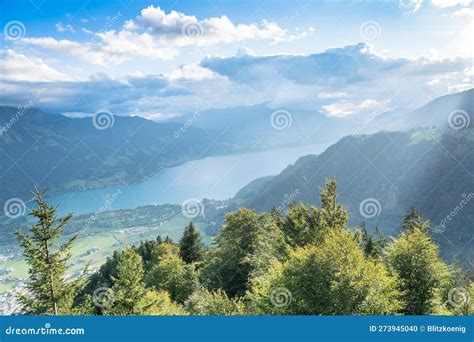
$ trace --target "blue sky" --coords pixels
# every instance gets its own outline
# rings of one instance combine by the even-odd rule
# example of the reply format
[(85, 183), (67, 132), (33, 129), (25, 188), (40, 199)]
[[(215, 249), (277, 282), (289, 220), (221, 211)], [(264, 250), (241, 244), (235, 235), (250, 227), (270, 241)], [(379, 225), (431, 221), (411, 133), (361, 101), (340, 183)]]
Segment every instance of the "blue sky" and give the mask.
[(473, 27), (473, 9), (471, 0), (332, 1), (78, 1), (52, 1), (42, 0), (4, 1), (0, 2), (0, 19), (4, 28), (1, 48), (2, 70), (0, 103), (16, 105), (33, 100), (38, 107), (75, 115), (87, 115), (105, 107), (122, 115), (138, 115), (155, 119), (167, 118), (195, 110), (206, 102), (215, 107), (228, 107), (266, 102), (275, 107), (305, 107), (338, 116), (357, 115), (378, 108), (413, 107), (436, 96), (472, 87)]

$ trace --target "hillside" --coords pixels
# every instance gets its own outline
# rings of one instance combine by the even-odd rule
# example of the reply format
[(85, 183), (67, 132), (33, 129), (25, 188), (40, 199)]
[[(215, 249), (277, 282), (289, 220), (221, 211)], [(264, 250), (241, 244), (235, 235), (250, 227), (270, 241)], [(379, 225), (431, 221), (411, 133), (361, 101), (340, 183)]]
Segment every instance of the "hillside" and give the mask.
[[(113, 126), (102, 130), (94, 128), (92, 118), (68, 118), (62, 115), (46, 113), (35, 109), (30, 109), (20, 115), (18, 109), (10, 107), (0, 107), (0, 125), (3, 129), (0, 135), (0, 168), (2, 173), (0, 177), (0, 201), (13, 197), (23, 197), (28, 195), (28, 189), (36, 185), (42, 188), (49, 187), (49, 193), (132, 183), (140, 181), (163, 168), (179, 164), (183, 162), (214, 154), (227, 153), (236, 148), (224, 143), (222, 138), (218, 144), (201, 129), (189, 127), (181, 135), (174, 134), (184, 126), (176, 123), (158, 123), (138, 117), (123, 117), (115, 116)], [(18, 118), (13, 123), (12, 118)]]
[[(234, 207), (248, 207), (261, 211), (269, 210), (273, 207), (284, 206), (288, 198), (297, 202), (318, 203), (318, 193), (326, 178), (337, 177), (340, 201), (350, 210), (352, 226), (365, 222), (368, 228), (378, 227), (386, 234), (397, 234), (403, 215), (413, 206), (421, 210), (432, 223), (432, 234), (441, 246), (443, 254), (448, 258), (457, 257), (466, 260), (468, 254), (473, 252), (471, 240), (474, 218), (474, 184), (474, 129), (466, 129), (458, 131), (436, 129), (404, 132), (381, 132), (371, 135), (345, 137), (321, 154), (302, 157), (294, 165), (290, 165), (278, 175), (253, 182), (239, 192), (233, 200)], [(361, 210), (360, 205), (367, 202), (375, 204), (375, 215), (369, 209)]]
[(473, 111), (474, 93), (474, 89), (470, 89), (465, 91), (439, 97), (431, 101), (422, 107), (410, 112), (396, 110), (384, 113), (373, 120), (365, 131), (369, 133), (373, 133), (382, 130), (388, 130), (393, 131), (406, 130), (419, 127), (447, 127), (451, 124), (453, 126), (462, 125), (465, 121), (474, 122)]

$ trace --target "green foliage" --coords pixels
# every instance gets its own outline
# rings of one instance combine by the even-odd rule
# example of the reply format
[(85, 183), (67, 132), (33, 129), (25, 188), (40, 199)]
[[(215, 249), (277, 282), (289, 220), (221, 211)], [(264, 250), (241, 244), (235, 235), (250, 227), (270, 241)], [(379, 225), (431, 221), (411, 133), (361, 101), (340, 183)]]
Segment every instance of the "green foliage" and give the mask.
[(225, 292), (220, 289), (213, 291), (209, 291), (206, 289), (202, 288), (193, 293), (186, 302), (185, 307), (188, 312), (193, 315), (245, 315), (245, 306), (242, 300), (229, 298)]
[(56, 208), (43, 200), (44, 193), (36, 189), (32, 192), (35, 197), (37, 207), (31, 210), (30, 215), (39, 220), (31, 226), (31, 235), (26, 235), (19, 231), (17, 233), (26, 261), (29, 266), (26, 287), (29, 293), (19, 296), (23, 314), (36, 314), (62, 315), (72, 313), (73, 299), (85, 284), (82, 277), (74, 281), (67, 281), (65, 271), (71, 256), (70, 250), (78, 235), (73, 236), (63, 244), (58, 246), (58, 242), (66, 226), (72, 217), (71, 213), (61, 218), (57, 218)]
[(112, 288), (113, 294), (113, 307), (102, 310), (105, 314), (118, 315), (137, 315), (142, 313), (144, 309), (141, 300), (146, 293), (145, 287), (143, 279), (144, 273), (142, 262), (142, 259), (132, 248), (126, 249), (120, 256), (116, 268), (117, 276), (112, 276), (113, 284)]
[[(404, 217), (402, 234), (388, 244), (377, 228), (372, 235), (364, 227), (350, 231), (346, 226), (349, 218), (346, 209), (336, 202), (336, 180), (329, 180), (321, 193), (321, 208), (292, 203), (285, 214), (277, 210), (260, 214), (244, 207), (227, 214), (219, 236), (215, 240), (215, 246), (203, 252), (201, 238), (191, 222), (187, 227), (178, 246), (168, 238), (144, 241), (123, 251), (116, 251), (97, 272), (90, 276), (88, 285), (77, 295), (84, 285), (84, 280), (66, 281), (65, 270), (75, 236), (59, 247), (55, 245), (71, 215), (56, 220), (56, 210), (42, 201), (42, 193), (37, 194), (38, 208), (31, 213), (40, 220), (32, 228), (32, 235), (17, 234), (30, 267), (27, 285), (30, 293), (22, 296), (23, 312), (34, 314), (179, 315), (242, 315), (246, 314), (321, 315), (375, 315), (396, 314), (417, 315), (436, 314), (472, 315), (474, 288), (470, 278), (457, 266), (445, 264), (438, 255), (438, 248), (428, 235), (429, 222), (414, 208)], [(109, 290), (112, 298), (104, 305), (97, 302), (96, 290)]]
[(349, 219), (347, 210), (337, 202), (336, 186), (336, 179), (326, 180), (325, 188), (321, 190), (320, 194), (321, 202), (321, 209), (313, 206), (308, 206), (303, 203), (298, 205), (293, 202), (285, 215), (273, 209), (273, 217), (284, 234), (286, 243), (293, 248), (297, 247), (301, 247), (309, 244), (321, 242), (326, 232), (333, 229), (343, 229), (347, 224)]
[(429, 226), (429, 222), (424, 221), (421, 215), (413, 209), (406, 217), (404, 221), (404, 232), (392, 243), (387, 247), (387, 261), (389, 266), (398, 277), (400, 288), (402, 294), (400, 298), (404, 301), (405, 307), (403, 313), (409, 315), (419, 315), (436, 314), (441, 310), (442, 294), (441, 289), (447, 286), (449, 274), (447, 266), (440, 258), (438, 254), (438, 249), (426, 232), (426, 227)]
[(143, 308), (141, 312), (142, 315), (187, 315), (187, 312), (179, 305), (173, 302), (170, 298), (169, 294), (165, 291), (158, 291), (150, 290), (145, 293), (145, 295), (140, 299), (139, 306)]
[(187, 227), (186, 227), (181, 240), (179, 244), (180, 250), (180, 255), (183, 260), (187, 263), (191, 263), (201, 261), (203, 256), (203, 245), (200, 233), (195, 229), (194, 225), (191, 221)]
[(159, 235), (155, 240), (147, 240), (143, 242), (142, 241), (136, 250), (137, 252), (142, 258), (145, 270), (149, 270), (151, 266), (151, 264), (152, 254), (155, 248), (162, 243), (162, 239)]
[(212, 289), (222, 288), (230, 297), (242, 296), (249, 287), (249, 279), (266, 271), (267, 266), (274, 260), (282, 256), (284, 248), (284, 243), (282, 233), (275, 224), (270, 215), (266, 214), (258, 215), (252, 210), (242, 208), (237, 211), (226, 215), (226, 222), (216, 240), (216, 249), (207, 255), (206, 261), (201, 273), (201, 281)]
[(157, 290), (163, 290), (168, 292), (173, 300), (179, 303), (183, 303), (196, 288), (198, 283), (197, 276), (193, 265), (187, 265), (180, 257), (176, 246), (168, 243), (160, 244), (153, 253), (153, 265), (151, 269), (147, 274), (145, 278), (147, 286), (151, 287)]
[(384, 265), (366, 258), (351, 232), (343, 230), (330, 230), (320, 245), (311, 245), (295, 250), (286, 262), (274, 264), (267, 275), (256, 279), (248, 296), (251, 303), (251, 310), (257, 313), (265, 314), (340, 315), (365, 314), (395, 314), (402, 307), (398, 299), (399, 293), (396, 286), (396, 278), (390, 275)]
[(321, 207), (319, 217), (319, 224), (322, 230), (326, 230), (330, 229), (335, 230), (340, 230), (346, 227), (349, 220), (349, 216), (346, 208), (337, 202), (337, 195), (336, 193), (337, 183), (335, 178), (326, 181), (325, 188), (321, 191), (320, 195), (321, 201)]
[[(258, 212), (269, 211), (274, 206), (280, 203), (285, 194), (289, 194), (298, 189), (297, 200), (309, 205), (315, 205), (318, 201), (314, 191), (320, 187), (328, 176), (335, 176), (338, 182), (339, 201), (348, 208), (351, 217), (350, 226), (356, 226), (366, 220), (368, 230), (372, 231), (378, 226), (385, 235), (398, 228), (406, 213), (414, 203), (432, 222), (445, 228), (442, 234), (432, 235), (446, 261), (452, 261), (457, 257), (464, 267), (469, 267), (468, 255), (473, 252), (472, 246), (468, 252), (464, 248), (472, 236), (472, 206), (473, 190), (466, 184), (473, 184), (471, 175), (474, 168), (474, 127), (469, 127), (460, 131), (448, 129), (418, 129), (410, 131), (390, 132), (381, 132), (370, 135), (357, 135), (347, 136), (317, 155), (310, 155), (302, 157), (277, 175), (255, 180), (238, 192), (229, 205), (250, 208)], [(382, 212), (369, 220), (361, 214), (360, 205), (362, 200), (375, 196), (382, 205)], [(463, 102), (472, 109), (472, 90)], [(454, 220), (448, 214), (452, 209), (457, 213)], [(438, 110), (435, 105), (429, 114)], [(465, 167), (459, 168), (459, 160)]]
[(429, 228), (430, 224), (430, 222), (426, 220), (424, 220), (422, 213), (417, 210), (415, 209), (417, 208), (412, 207), (409, 213), (405, 215), (402, 225), (403, 230), (412, 232), (416, 230), (425, 231)]
[(360, 232), (360, 237), (358, 237), (363, 250), (366, 257), (371, 257), (375, 259), (381, 258), (386, 244), (386, 240), (376, 227), (373, 235), (368, 232), (363, 225)]

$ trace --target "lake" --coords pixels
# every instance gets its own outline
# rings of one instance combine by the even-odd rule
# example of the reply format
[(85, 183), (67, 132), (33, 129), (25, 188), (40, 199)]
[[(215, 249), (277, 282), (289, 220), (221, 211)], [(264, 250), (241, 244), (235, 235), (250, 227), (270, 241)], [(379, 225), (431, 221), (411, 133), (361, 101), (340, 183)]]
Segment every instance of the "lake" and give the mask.
[(202, 199), (209, 198), (221, 200), (233, 197), (240, 189), (251, 181), (259, 177), (278, 174), (287, 166), (295, 162), (299, 157), (310, 154), (319, 154), (327, 148), (329, 144), (318, 144), (307, 146), (237, 154), (208, 157), (203, 159), (187, 162), (181, 165), (163, 170), (146, 180), (137, 184), (65, 193), (49, 197), (46, 199), (59, 206), (58, 211), (61, 215), (71, 210), (76, 215), (106, 210), (135, 208), (139, 206), (154, 204), (175, 203), (180, 204), (190, 198)]

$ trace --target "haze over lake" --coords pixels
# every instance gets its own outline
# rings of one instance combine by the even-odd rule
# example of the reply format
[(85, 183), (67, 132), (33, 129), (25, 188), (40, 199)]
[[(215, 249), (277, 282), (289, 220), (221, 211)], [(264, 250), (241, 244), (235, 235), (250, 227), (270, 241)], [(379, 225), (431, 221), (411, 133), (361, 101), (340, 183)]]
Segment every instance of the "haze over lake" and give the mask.
[[(295, 162), (301, 156), (321, 153), (330, 144), (318, 144), (300, 147), (288, 148), (248, 153), (216, 156), (188, 162), (176, 167), (165, 169), (144, 182), (127, 186), (119, 186), (106, 188), (65, 193), (49, 197), (48, 200), (55, 204), (59, 205), (59, 212), (63, 214), (70, 211), (77, 215), (94, 212), (101, 208), (105, 210), (134, 208), (140, 206), (153, 204), (176, 203), (180, 204), (187, 199), (192, 198), (202, 199), (209, 198), (222, 200), (233, 197), (240, 189), (251, 181), (259, 177), (277, 174), (290, 164)], [(109, 207), (104, 203), (110, 203)]]

